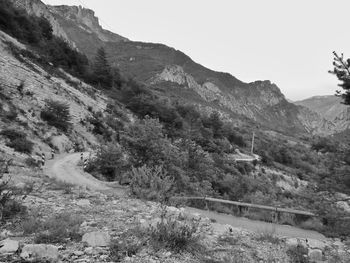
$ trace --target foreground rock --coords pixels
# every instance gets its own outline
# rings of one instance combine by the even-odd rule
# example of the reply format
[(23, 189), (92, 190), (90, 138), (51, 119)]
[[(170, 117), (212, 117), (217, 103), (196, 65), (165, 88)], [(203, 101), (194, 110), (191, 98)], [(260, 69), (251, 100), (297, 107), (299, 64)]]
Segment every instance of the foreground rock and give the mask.
[(24, 246), (20, 255), (22, 259), (28, 260), (39, 259), (43, 259), (50, 260), (50, 262), (57, 260), (59, 256), (58, 249), (57, 247), (52, 245), (36, 244), (29, 244), (31, 245), (26, 245)]
[(6, 239), (0, 242), (0, 254), (15, 253), (19, 248), (19, 242), (14, 240)]
[(106, 232), (95, 231), (93, 232), (87, 233), (83, 235), (82, 241), (87, 243), (90, 247), (105, 247), (109, 245), (110, 241), (110, 237), (108, 233)]

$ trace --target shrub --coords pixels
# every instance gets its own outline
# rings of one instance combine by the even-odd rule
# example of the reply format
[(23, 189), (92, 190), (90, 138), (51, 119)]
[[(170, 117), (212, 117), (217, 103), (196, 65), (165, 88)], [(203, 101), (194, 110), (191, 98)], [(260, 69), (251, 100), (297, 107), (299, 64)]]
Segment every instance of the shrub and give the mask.
[(14, 129), (6, 129), (2, 131), (1, 130), (0, 134), (12, 141), (18, 139), (25, 137), (26, 137), (26, 134), (20, 131), (18, 131)]
[(287, 251), (288, 256), (291, 258), (291, 262), (296, 263), (308, 263), (310, 262), (308, 256), (308, 249), (302, 245), (300, 244), (299, 244), (295, 246), (291, 246)]
[(150, 238), (150, 242), (152, 246), (155, 250), (159, 250), (164, 248), (169, 249), (177, 253), (184, 251), (194, 252), (200, 248), (199, 242), (199, 237), (198, 233), (199, 224), (197, 220), (187, 218), (183, 219), (181, 216), (173, 217), (167, 215), (166, 209), (163, 209), (160, 221), (155, 226), (151, 225), (147, 230), (147, 234), (148, 234)]
[(53, 126), (61, 130), (66, 132), (70, 128), (71, 124), (70, 122), (71, 118), (68, 104), (62, 102), (51, 100), (47, 100), (46, 102), (46, 106), (41, 112), (41, 118), (46, 121), (49, 125)]
[(111, 181), (118, 180), (120, 181), (122, 177), (122, 173), (125, 171), (128, 166), (128, 162), (124, 156), (122, 149), (119, 145), (110, 144), (100, 147), (95, 158), (89, 162), (87, 169), (88, 172), (96, 172), (102, 174), (107, 180)]
[(275, 234), (275, 229), (270, 230), (266, 229), (266, 230), (262, 232), (258, 235), (256, 239), (259, 241), (268, 242), (272, 244), (279, 244), (281, 242), (280, 238), (278, 238)]
[(25, 138), (18, 138), (14, 140), (7, 143), (6, 144), (7, 146), (12, 148), (16, 151), (18, 152), (30, 154), (32, 152), (34, 144), (30, 141)]
[(37, 216), (31, 216), (21, 222), (21, 227), (25, 235), (29, 235), (38, 232), (41, 226), (41, 222), (38, 218)]
[(25, 164), (29, 167), (34, 167), (32, 168), (40, 167), (40, 163), (35, 159), (31, 157), (29, 157), (25, 159)]
[(53, 216), (49, 218), (43, 222), (40, 228), (40, 232), (35, 235), (34, 242), (38, 244), (43, 243), (61, 243), (66, 241), (67, 239), (76, 241), (80, 241), (81, 235), (79, 232), (79, 227), (83, 221), (80, 217), (72, 215), (68, 213), (63, 213)]
[(10, 180), (4, 178), (4, 173), (6, 172), (9, 161), (0, 160), (0, 220), (6, 220), (10, 219), (19, 214), (23, 214), (26, 212), (26, 208), (19, 202), (25, 198), (27, 193), (23, 189), (23, 191), (10, 186)]
[(136, 196), (141, 199), (154, 200), (162, 202), (166, 202), (169, 198), (174, 181), (167, 175), (162, 166), (157, 166), (152, 168), (145, 165), (139, 168), (132, 168), (131, 173), (131, 183), (130, 187), (132, 194)]
[(142, 234), (142, 230), (137, 227), (124, 232), (118, 239), (116, 239), (112, 240), (110, 244), (110, 256), (111, 260), (118, 262), (119, 262), (125, 257), (132, 257), (132, 256), (137, 254), (145, 244), (145, 237), (140, 234)]

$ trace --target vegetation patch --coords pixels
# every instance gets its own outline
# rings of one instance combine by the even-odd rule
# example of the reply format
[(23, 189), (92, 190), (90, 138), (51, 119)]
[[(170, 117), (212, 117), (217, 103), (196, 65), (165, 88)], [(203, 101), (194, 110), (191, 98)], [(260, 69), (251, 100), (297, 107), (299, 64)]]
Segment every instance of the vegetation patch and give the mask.
[(41, 118), (46, 121), (49, 125), (53, 126), (65, 132), (67, 132), (71, 126), (70, 122), (71, 118), (68, 104), (63, 102), (51, 100), (47, 100), (45, 108), (41, 111)]
[[(68, 241), (66, 240), (76, 241), (80, 241), (82, 236), (79, 232), (79, 227), (83, 221), (81, 217), (73, 215), (69, 212), (65, 212), (48, 218), (48, 219), (41, 221), (38, 229), (35, 235), (34, 242), (38, 244), (45, 243), (49, 244), (50, 243), (63, 243)], [(33, 220), (33, 227), (37, 225)]]

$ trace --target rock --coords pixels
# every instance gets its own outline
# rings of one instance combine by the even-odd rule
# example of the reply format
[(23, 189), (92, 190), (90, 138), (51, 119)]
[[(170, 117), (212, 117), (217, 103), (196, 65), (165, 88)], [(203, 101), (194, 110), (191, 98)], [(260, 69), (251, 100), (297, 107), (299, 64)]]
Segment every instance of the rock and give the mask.
[(82, 251), (74, 251), (73, 253), (74, 255), (79, 257), (80, 256), (84, 255), (84, 252)]
[(285, 240), (287, 247), (292, 247), (300, 245), (306, 248), (307, 248), (307, 245), (305, 240), (297, 238), (289, 238)]
[(0, 234), (0, 238), (3, 239), (4, 239), (10, 236), (13, 236), (13, 233), (11, 231), (4, 229), (6, 230), (3, 230)]
[(323, 249), (327, 246), (326, 245), (323, 241), (312, 239), (308, 239), (308, 240), (307, 244), (309, 248), (316, 249), (325, 250)]
[(58, 249), (57, 247), (52, 245), (38, 244), (30, 244), (24, 246), (20, 255), (20, 257), (27, 260), (34, 259), (42, 259), (57, 260), (59, 256)]
[(315, 262), (322, 261), (323, 257), (322, 252), (322, 250), (318, 249), (310, 249), (308, 253), (309, 259), (310, 257), (311, 262)]
[(19, 246), (19, 242), (14, 240), (7, 239), (0, 241), (0, 254), (13, 253), (14, 253), (18, 250)]
[(79, 206), (90, 206), (91, 204), (89, 200), (87, 199), (81, 199), (75, 203)]
[(89, 246), (93, 247), (97, 247), (102, 246), (100, 247), (107, 246), (108, 246), (110, 242), (110, 235), (106, 232), (95, 231), (93, 232), (87, 233), (82, 237), (82, 241), (87, 243)]

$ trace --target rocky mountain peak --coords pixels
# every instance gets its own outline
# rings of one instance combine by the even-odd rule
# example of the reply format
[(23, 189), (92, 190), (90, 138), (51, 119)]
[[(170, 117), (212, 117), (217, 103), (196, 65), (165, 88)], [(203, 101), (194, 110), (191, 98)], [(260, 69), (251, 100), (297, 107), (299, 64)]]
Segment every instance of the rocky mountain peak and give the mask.
[(127, 41), (129, 40), (102, 28), (99, 21), (98, 17), (95, 16), (95, 12), (93, 10), (85, 8), (81, 6), (73, 6), (61, 5), (59, 6), (48, 6), (48, 8), (52, 14), (68, 21), (75, 23), (80, 26), (80, 28), (84, 29), (90, 33), (95, 33), (101, 41), (106, 42), (112, 42)]

